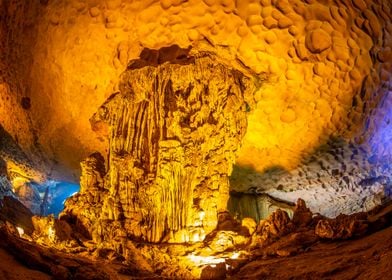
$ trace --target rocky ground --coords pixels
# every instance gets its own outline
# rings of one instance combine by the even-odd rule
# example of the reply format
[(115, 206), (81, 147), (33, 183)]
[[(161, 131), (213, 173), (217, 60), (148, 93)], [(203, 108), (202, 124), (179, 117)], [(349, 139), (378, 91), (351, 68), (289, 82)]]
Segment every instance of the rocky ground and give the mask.
[[(14, 213), (19, 202), (11, 200), (3, 204), (0, 231), (0, 279), (196, 279), (195, 275), (202, 279), (375, 279), (387, 279), (392, 269), (392, 204), (388, 204), (366, 213), (359, 213), (351, 215), (341, 215), (334, 219), (313, 215), (302, 200), (298, 201), (295, 207), (293, 217), (289, 218), (286, 212), (277, 210), (267, 219), (258, 224), (244, 219), (241, 224), (228, 214), (219, 216), (218, 228), (201, 243), (193, 244), (167, 244), (155, 245), (132, 242), (132, 252), (128, 251), (128, 256), (123, 256), (111, 249), (98, 248), (87, 241), (79, 239), (80, 244), (70, 247), (54, 239), (62, 237), (55, 224), (52, 228), (54, 237), (39, 245), (30, 238), (29, 234), (18, 234), (16, 225), (25, 227), (27, 213), (14, 216), (12, 221), (7, 221), (7, 215)], [(33, 225), (37, 228), (38, 221), (33, 217)], [(66, 230), (63, 223), (63, 235)]]
[(328, 242), (320, 242), (307, 248), (306, 251), (295, 256), (283, 257), (258, 257), (242, 267), (232, 279), (390, 279), (390, 275), (392, 271), (392, 226), (365, 237), (353, 240)]

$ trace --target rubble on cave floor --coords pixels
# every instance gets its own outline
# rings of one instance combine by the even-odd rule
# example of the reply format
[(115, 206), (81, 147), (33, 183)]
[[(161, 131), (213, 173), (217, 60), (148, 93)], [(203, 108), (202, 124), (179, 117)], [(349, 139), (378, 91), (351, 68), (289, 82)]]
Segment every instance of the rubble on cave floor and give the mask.
[[(361, 263), (366, 267), (360, 270), (364, 273), (377, 272), (366, 265), (360, 254), (370, 255), (371, 260), (378, 258), (383, 260), (375, 264), (386, 269), (392, 243), (391, 227), (392, 223), (392, 204), (381, 206), (369, 212), (350, 215), (342, 215), (334, 219), (330, 219), (311, 213), (302, 199), (296, 203), (292, 219), (284, 210), (276, 210), (268, 219), (262, 220), (257, 224), (248, 218), (241, 221), (236, 220), (228, 212), (219, 214), (217, 228), (207, 236), (203, 242), (170, 244), (156, 244), (133, 241), (127, 238), (120, 240), (113, 239), (110, 243), (97, 244), (74, 231), (66, 221), (48, 217), (33, 217), (34, 232), (20, 233), (17, 229), (17, 222), (8, 220), (6, 215), (1, 216), (2, 221), (0, 226), (1, 248), (28, 269), (37, 270), (60, 279), (71, 279), (84, 274), (83, 279), (157, 279), (161, 277), (183, 279), (222, 279), (230, 276), (236, 279), (254, 279), (254, 277), (263, 277), (267, 279), (284, 279), (289, 278), (289, 274), (278, 269), (279, 265), (292, 266), (296, 263), (303, 265), (292, 277), (304, 277), (309, 273), (314, 273), (314, 279), (319, 279), (325, 276), (337, 275), (337, 279), (342, 279), (358, 270), (353, 269), (350, 273), (343, 273), (338, 268), (346, 266), (349, 259), (354, 263)], [(328, 265), (321, 267), (314, 266), (311, 260), (312, 256), (317, 256), (320, 260), (325, 255)], [(12, 216), (18, 207), (17, 202), (7, 213)], [(345, 252), (345, 256), (340, 255), (340, 251)], [(346, 260), (339, 264), (340, 259)], [(383, 243), (379, 238), (385, 238)]]

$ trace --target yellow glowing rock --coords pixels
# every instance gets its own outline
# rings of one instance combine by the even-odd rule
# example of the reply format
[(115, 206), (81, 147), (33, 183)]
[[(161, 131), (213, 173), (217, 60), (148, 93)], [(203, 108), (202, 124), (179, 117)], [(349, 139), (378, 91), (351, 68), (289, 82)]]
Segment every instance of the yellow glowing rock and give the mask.
[[(20, 144), (30, 154), (34, 154), (34, 143), (38, 143), (47, 158), (56, 158), (59, 165), (54, 168), (56, 175), (75, 179), (80, 160), (95, 151), (106, 153), (107, 141), (90, 129), (89, 119), (110, 94), (118, 90), (119, 78), (129, 60), (136, 58), (144, 47), (155, 48), (177, 44), (183, 47), (199, 45), (199, 40), (206, 40), (216, 49), (219, 56), (227, 58), (227, 64), (235, 65), (239, 61), (253, 71), (264, 74), (268, 81), (260, 91), (263, 98), (249, 121), (249, 127), (259, 127), (245, 135), (237, 164), (249, 163), (260, 171), (269, 165), (296, 162), (298, 157), (318, 146), (321, 140), (328, 137), (322, 127), (335, 127), (329, 133), (349, 138), (360, 133), (362, 122), (348, 114), (354, 96), (359, 96), (362, 85), (369, 92), (380, 86), (380, 80), (387, 80), (390, 72), (391, 18), (391, 2), (386, 0), (373, 3), (369, 7), (369, 1), (353, 0), (344, 5), (331, 0), (321, 1), (219, 1), (215, 0), (195, 1), (84, 1), (71, 0), (66, 2), (50, 1), (43, 7), (39, 2), (19, 1), (20, 9), (2, 9), (3, 17), (20, 24), (5, 24), (0, 27), (1, 40), (0, 49), (7, 59), (0, 62), (0, 94), (1, 98), (0, 123)], [(322, 99), (333, 106), (334, 116), (317, 109), (306, 110), (307, 104)], [(289, 106), (296, 109), (296, 121), (289, 123), (282, 121), (280, 114)], [(376, 104), (369, 106), (371, 94), (366, 94), (361, 103), (367, 115)], [(31, 99), (31, 109), (25, 110), (19, 104), (24, 95)], [(25, 24), (31, 28), (33, 36), (25, 36), (19, 27)], [(120, 42), (127, 42), (128, 49), (118, 49)], [(275, 158), (276, 151), (283, 151), (283, 157)], [(263, 110), (267, 108), (275, 108), (267, 115)], [(278, 67), (281, 59), (287, 67)], [(29, 132), (37, 131), (36, 140)], [(320, 92), (320, 85), (328, 86)], [(298, 126), (307, 122), (306, 128)]]
[(242, 220), (242, 226), (246, 227), (249, 231), (250, 236), (251, 235), (255, 232), (257, 224), (256, 223), (254, 219), (248, 217), (243, 219)]
[(280, 117), (280, 120), (285, 123), (290, 123), (294, 121), (295, 121), (296, 117), (296, 114), (294, 110), (289, 108), (283, 112)]
[[(144, 50), (139, 60), (133, 60), (121, 77), (120, 92), (110, 97), (93, 117), (91, 121), (94, 125), (104, 122), (108, 124), (110, 149), (109, 164), (105, 182), (101, 183), (102, 174), (96, 170), (99, 164), (93, 156), (82, 163), (83, 175), (81, 179), (81, 195), (68, 202), (63, 216), (77, 217), (90, 228), (94, 221), (106, 221), (110, 224), (105, 231), (114, 230), (112, 226), (125, 219), (127, 224), (123, 229), (127, 235), (151, 242), (193, 242), (200, 241), (216, 227), (218, 213), (225, 210), (229, 193), (228, 176), (235, 161), (235, 155), (245, 131), (247, 114), (253, 105), (253, 94), (255, 87), (253, 80), (242, 73), (223, 64), (209, 52), (189, 53), (189, 49), (181, 49), (175, 46), (158, 50)], [(89, 216), (79, 209), (88, 208), (98, 209), (100, 204), (102, 209), (98, 220), (94, 218), (94, 212)], [(102, 202), (93, 205), (86, 200), (88, 192), (101, 199), (93, 200)], [(109, 234), (103, 234), (106, 240)]]
[(89, 11), (89, 12), (92, 17), (96, 17), (100, 15), (100, 13), (101, 13), (99, 8), (95, 7), (92, 7)]
[(278, 21), (278, 27), (282, 29), (291, 27), (293, 25), (293, 21), (290, 18), (286, 17), (281, 17)]
[(319, 53), (326, 50), (327, 49), (331, 46), (332, 42), (329, 34), (327, 34), (324, 30), (320, 29), (314, 31), (312, 31), (307, 35), (306, 40), (306, 45), (309, 50), (314, 53)]
[(268, 31), (265, 36), (265, 40), (268, 44), (272, 44), (276, 42), (277, 38), (274, 32), (270, 31)]

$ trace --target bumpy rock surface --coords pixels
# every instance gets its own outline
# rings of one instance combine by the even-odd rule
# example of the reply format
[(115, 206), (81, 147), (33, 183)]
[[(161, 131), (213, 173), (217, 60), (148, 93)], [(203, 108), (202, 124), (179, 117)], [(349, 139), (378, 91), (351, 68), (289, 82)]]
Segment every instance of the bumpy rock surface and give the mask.
[[(44, 177), (35, 170), (40, 164), (52, 176), (76, 180), (80, 159), (97, 150), (109, 159), (106, 169), (101, 156), (91, 156), (82, 166), (82, 192), (68, 202), (63, 218), (77, 231), (102, 245), (106, 241), (114, 245), (117, 252), (127, 256), (128, 237), (152, 241), (198, 241), (216, 225), (217, 213), (225, 208), (228, 195), (228, 176), (235, 160), (237, 172), (230, 181), (236, 190), (293, 202), (303, 195), (311, 210), (330, 217), (369, 209), (386, 201), (391, 192), (390, 166), (391, 160), (391, 47), (392, 41), (391, 2), (387, 0), (308, 1), (296, 0), (233, 1), (229, 0), (180, 1), (176, 0), (129, 1), (115, 0), (28, 1), (0, 1), (0, 124), (5, 133), (0, 134), (0, 157), (7, 162), (6, 173), (21, 195), (36, 196), (24, 183)], [(290, 236), (288, 241), (270, 249), (274, 255), (286, 256), (299, 251), (286, 249), (292, 242), (307, 244), (315, 241), (314, 223), (306, 206), (298, 203), (292, 222), (284, 211), (278, 211), (254, 232), (264, 238)], [(363, 234), (364, 228), (352, 221), (352, 216), (334, 219), (320, 218), (316, 232), (325, 239), (346, 238)], [(142, 51), (142, 59), (128, 66), (128, 62), (138, 57), (142, 49), (158, 49), (169, 45), (193, 46), (195, 59), (181, 51), (174, 56)], [(244, 93), (252, 84), (235, 69), (240, 67), (247, 73), (255, 73), (266, 79), (251, 99)], [(331, 136), (342, 137), (346, 146), (319, 151)], [(260, 217), (271, 210), (257, 210), (258, 200), (251, 199), (250, 213)], [(42, 230), (56, 226), (50, 219), (42, 219)], [(311, 233), (292, 233), (296, 227), (310, 229)], [(90, 130), (89, 118), (101, 107), (92, 120), (95, 133)], [(214, 244), (223, 250), (230, 249), (219, 243), (220, 232)], [(41, 269), (65, 269), (40, 263)], [(209, 56), (207, 51), (216, 53), (224, 63)], [(3, 175), (2, 185), (6, 191), (10, 189)], [(227, 218), (224, 223), (229, 230), (233, 225)], [(367, 218), (366, 225), (378, 227)], [(109, 124), (108, 135), (102, 122)], [(249, 233), (255, 227), (249, 222)], [(50, 164), (39, 159), (51, 159)], [(119, 89), (119, 94), (108, 96)]]
[[(390, 104), (391, 48), (392, 41), (391, 4), (389, 0), (365, 1), (351, 0), (342, 2), (330, 0), (324, 1), (279, 0), (255, 1), (214, 0), (196, 1), (159, 0), (147, 1), (94, 0), (82, 1), (32, 1), (11, 0), (2, 2), (0, 10), (3, 15), (0, 27), (1, 41), (1, 65), (0, 92), (2, 100), (0, 119), (6, 130), (26, 148), (36, 141), (41, 144), (46, 155), (60, 162), (53, 167), (57, 176), (74, 176), (70, 169), (76, 170), (80, 161), (94, 151), (105, 153), (106, 142), (90, 130), (89, 118), (117, 87), (120, 76), (130, 60), (137, 58), (143, 48), (159, 49), (160, 47), (177, 44), (183, 47), (199, 45), (201, 40), (207, 40), (216, 48), (227, 45), (218, 54), (230, 58), (232, 64), (239, 61), (257, 73), (264, 73), (269, 80), (257, 93), (258, 106), (249, 118), (248, 130), (237, 162), (242, 166), (251, 166), (259, 172), (275, 165), (288, 169), (296, 167), (303, 157), (310, 153), (332, 135), (340, 135), (349, 138), (360, 135), (362, 127), (368, 128), (367, 134), (383, 134), (381, 120), (389, 118), (389, 107), (377, 109), (379, 104)], [(375, 145), (376, 152), (388, 155), (390, 150)], [(366, 136), (356, 140), (366, 140)]]
[[(362, 145), (350, 144), (341, 139), (331, 138), (325, 145), (321, 146), (310, 156), (304, 158), (298, 167), (292, 170), (286, 170), (278, 167), (269, 169), (262, 173), (258, 173), (254, 169), (235, 166), (230, 179), (230, 185), (237, 195), (233, 196), (232, 201), (238, 200), (237, 204), (247, 206), (242, 210), (252, 217), (256, 217), (257, 213), (262, 213), (264, 205), (278, 206), (287, 209), (288, 203), (295, 203), (298, 198), (303, 198), (312, 212), (333, 218), (341, 214), (349, 214), (368, 211), (377, 206), (384, 203), (392, 198), (392, 188), (391, 165), (387, 159), (381, 162), (376, 162), (375, 157), (371, 156), (370, 150)], [(260, 205), (263, 197), (271, 197), (270, 202)], [(286, 207), (279, 201), (286, 201)]]
[(285, 235), (291, 231), (293, 227), (291, 223), (288, 214), (284, 211), (279, 209), (274, 212), (271, 215), (268, 219), (261, 221), (258, 226), (255, 233), (257, 239), (260, 239), (262, 244), (265, 241), (278, 238)]

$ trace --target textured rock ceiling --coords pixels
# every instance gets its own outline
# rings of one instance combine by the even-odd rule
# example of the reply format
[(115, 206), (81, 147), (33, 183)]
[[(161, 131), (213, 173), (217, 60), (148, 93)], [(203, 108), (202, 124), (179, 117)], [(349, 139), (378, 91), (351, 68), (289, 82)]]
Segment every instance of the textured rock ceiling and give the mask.
[[(77, 180), (81, 161), (80, 192), (64, 201), (65, 209), (56, 220), (53, 216), (32, 218), (33, 235), (30, 240), (66, 251), (100, 255), (99, 249), (109, 249), (121, 259), (134, 262), (138, 270), (185, 278), (203, 277), (204, 266), (216, 258), (209, 268), (226, 273), (226, 261), (287, 234), (304, 233), (290, 237), (302, 249), (270, 249), (275, 255), (284, 256), (296, 253), (323, 238), (332, 239), (359, 236), (390, 224), (391, 206), (349, 216), (341, 215), (372, 209), (387, 202), (392, 196), (391, 118), (392, 114), (392, 29), (390, 0), (262, 0), (258, 1), (224, 0), (184, 1), (68, 0), (0, 0), (0, 196), (16, 193), (31, 210), (45, 214), (50, 195), (48, 184), (37, 184), (49, 179)], [(6, 210), (18, 209), (20, 203), (15, 198), (5, 198)], [(23, 237), (27, 227), (6, 226)], [(174, 242), (176, 247), (157, 247), (147, 242), (159, 243)], [(2, 239), (11, 244), (13, 239), (1, 233)], [(244, 218), (240, 224), (231, 214)], [(207, 258), (206, 263), (194, 262), (199, 258)], [(267, 257), (267, 252), (259, 251), (258, 255)]]
[[(390, 88), (392, 30), (390, 1), (350, 0), (346, 1), (284, 0), (241, 1), (225, 0), (183, 1), (179, 0), (145, 1), (98, 0), (76, 1), (23, 1), (10, 0), (1, 2), (2, 18), (0, 31), (2, 55), (0, 73), (0, 93), (2, 100), (0, 111), (0, 123), (19, 143), (22, 148), (55, 160), (53, 175), (76, 179), (79, 162), (93, 151), (105, 152), (107, 143), (91, 130), (89, 120), (99, 107), (118, 87), (119, 77), (130, 60), (137, 58), (143, 48), (158, 48), (175, 44), (184, 47), (200, 48), (202, 40), (219, 47), (218, 54), (234, 64), (240, 64), (266, 79), (255, 95), (257, 106), (248, 117), (248, 127), (237, 161), (239, 166), (249, 166), (260, 172), (275, 165), (290, 170), (300, 162), (301, 158), (326, 141), (331, 135), (349, 138), (361, 135), (365, 120)], [(24, 100), (24, 109), (20, 105), (23, 97), (28, 97), (30, 102)], [(375, 125), (371, 120), (368, 131), (372, 131)]]

